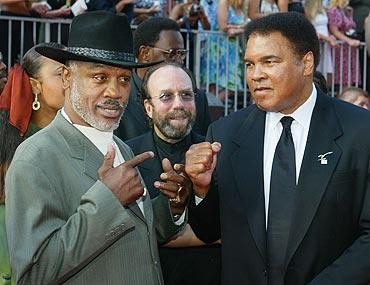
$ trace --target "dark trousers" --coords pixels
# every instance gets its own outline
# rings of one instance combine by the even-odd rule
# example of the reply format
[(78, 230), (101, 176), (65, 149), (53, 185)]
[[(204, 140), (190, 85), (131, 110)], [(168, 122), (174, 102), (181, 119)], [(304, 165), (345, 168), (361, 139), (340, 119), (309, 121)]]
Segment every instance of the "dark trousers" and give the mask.
[(180, 248), (174, 248), (160, 247), (159, 251), (164, 281), (165, 285), (216, 285), (220, 284), (221, 270), (221, 245), (207, 245), (207, 246)]

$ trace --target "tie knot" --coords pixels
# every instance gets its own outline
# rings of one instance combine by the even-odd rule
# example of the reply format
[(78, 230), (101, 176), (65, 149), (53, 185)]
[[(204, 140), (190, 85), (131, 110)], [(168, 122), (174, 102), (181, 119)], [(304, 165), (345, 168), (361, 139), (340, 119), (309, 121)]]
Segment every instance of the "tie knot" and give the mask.
[(283, 129), (290, 129), (292, 123), (294, 119), (292, 117), (288, 116), (284, 116), (280, 121), (283, 127)]

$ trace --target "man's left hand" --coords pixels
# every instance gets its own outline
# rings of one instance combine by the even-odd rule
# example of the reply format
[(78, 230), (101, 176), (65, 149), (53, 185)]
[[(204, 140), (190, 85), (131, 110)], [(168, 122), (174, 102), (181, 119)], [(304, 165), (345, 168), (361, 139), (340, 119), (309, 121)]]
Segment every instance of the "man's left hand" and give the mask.
[(169, 160), (166, 157), (162, 162), (162, 167), (164, 172), (160, 175), (161, 181), (155, 181), (154, 186), (158, 189), (165, 195), (169, 198), (171, 210), (174, 215), (182, 214), (187, 204), (189, 196), (192, 190), (192, 184), (190, 180), (185, 173), (185, 169), (184, 165), (179, 164), (175, 164), (175, 170), (172, 166)]

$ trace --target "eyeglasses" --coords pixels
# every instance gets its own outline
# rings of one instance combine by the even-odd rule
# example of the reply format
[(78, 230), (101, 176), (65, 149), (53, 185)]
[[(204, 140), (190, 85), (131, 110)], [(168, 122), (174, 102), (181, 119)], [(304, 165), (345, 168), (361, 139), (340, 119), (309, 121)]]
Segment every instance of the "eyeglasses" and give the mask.
[(167, 54), (168, 58), (172, 59), (181, 58), (183, 60), (185, 59), (189, 51), (185, 49), (175, 49), (171, 48), (167, 50), (160, 48), (152, 46), (153, 49), (156, 49), (166, 54)]
[(157, 99), (163, 103), (167, 104), (168, 103), (173, 103), (175, 99), (176, 96), (179, 96), (180, 100), (184, 103), (193, 102), (196, 94), (192, 91), (191, 91), (183, 90), (185, 91), (181, 91), (174, 93), (167, 91), (163, 92), (157, 97), (149, 97), (148, 100)]

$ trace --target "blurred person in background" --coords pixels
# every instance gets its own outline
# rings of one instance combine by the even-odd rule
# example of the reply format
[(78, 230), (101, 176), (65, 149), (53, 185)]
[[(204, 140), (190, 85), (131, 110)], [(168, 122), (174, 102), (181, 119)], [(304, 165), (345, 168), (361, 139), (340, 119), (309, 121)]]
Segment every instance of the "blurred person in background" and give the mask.
[(284, 12), (288, 11), (288, 0), (277, 0), (279, 1), (271, 0), (251, 0), (249, 1), (248, 10), (248, 17), (252, 20), (271, 14), (280, 12)]
[(134, 19), (132, 20), (131, 24), (136, 25), (138, 25), (148, 19), (153, 17), (166, 16), (164, 4), (166, 4), (160, 1), (162, 0), (138, 0), (134, 2), (134, 7), (133, 11), (134, 15)]
[(190, 31), (193, 30), (197, 30), (201, 27), (201, 30), (210, 30), (211, 26), (209, 21), (205, 13), (204, 8), (199, 2), (199, 0), (188, 0), (184, 3), (179, 3), (173, 8), (171, 12), (170, 19), (175, 20), (181, 29), (186, 29), (186, 32), (182, 33), (184, 40), (184, 46), (189, 47), (188, 65), (190, 70), (194, 71), (194, 60), (196, 56), (196, 38), (201, 34), (196, 34)]
[[(11, 38), (11, 57), (9, 62), (8, 56), (9, 30), (9, 24), (8, 20), (0, 20), (0, 51), (3, 53), (4, 63), (10, 66), (20, 61), (21, 53), (21, 39), (23, 41), (23, 54), (35, 44), (33, 41), (33, 26), (32, 22), (24, 22), (23, 38), (21, 38), (21, 21), (12, 21), (12, 28), (10, 36)], [(0, 0), (0, 15), (4, 16), (21, 17), (37, 17), (44, 16), (49, 10), (48, 4), (42, 3), (33, 3), (32, 1), (16, 0)]]
[(101, 10), (108, 11), (115, 13), (125, 13), (128, 18), (129, 22), (131, 22), (134, 16), (134, 6), (135, 0), (91, 0), (87, 3), (88, 11), (97, 11)]
[[(0, 97), (0, 284), (15, 284), (15, 279), (13, 279), (10, 265), (5, 227), (5, 194), (4, 183), (5, 175), (12, 159), (16, 149), (22, 141), (48, 125), (54, 118), (58, 110), (63, 106), (64, 100), (64, 93), (61, 80), (62, 64), (41, 55), (35, 51), (35, 47), (33, 47), (23, 56), (22, 65), (16, 65), (11, 70), (9, 74), (9, 79)], [(36, 46), (52, 46), (63, 49), (63, 45), (52, 43), (40, 44)]]
[(365, 109), (370, 110), (370, 97), (368, 93), (364, 90), (360, 88), (356, 87), (348, 87), (343, 90), (337, 97), (339, 99), (348, 102)]
[(243, 35), (245, 27), (248, 21), (244, 11), (246, 4), (244, 0), (219, 0), (217, 8), (217, 29), (226, 34), (211, 36), (211, 52), (210, 56), (209, 81), (212, 84), (210, 90), (213, 94), (216, 94), (215, 85), (218, 84), (222, 90), (219, 96), (223, 102), (228, 95), (226, 91), (227, 90), (233, 93), (236, 92), (242, 92), (244, 89), (244, 80), (243, 78), (244, 66), (242, 58), (243, 49), (242, 45), (243, 41)]
[(204, 11), (204, 6), (200, 5), (199, 0), (188, 0), (184, 3), (180, 3), (176, 4), (172, 10), (170, 15), (170, 19), (175, 20), (178, 24), (180, 28), (191, 29), (198, 30), (199, 22), (204, 30), (210, 30), (210, 24), (206, 15)]
[[(341, 86), (350, 85), (361, 84), (361, 79), (360, 66), (356, 61), (356, 50), (360, 45), (360, 41), (356, 36), (355, 30), (356, 28), (356, 24), (353, 19), (352, 15), (354, 10), (348, 5), (349, 1), (347, 0), (330, 0), (329, 9), (327, 13), (329, 21), (329, 32), (334, 35), (336, 39), (344, 43), (335, 48), (334, 67), (334, 83)], [(341, 56), (341, 47), (343, 44), (343, 53)], [(358, 82), (356, 79), (356, 75), (358, 75)], [(349, 52), (350, 54), (350, 63), (349, 60)], [(342, 82), (341, 79), (341, 74), (342, 72)]]
[(322, 0), (307, 0), (305, 4), (305, 15), (315, 28), (318, 37), (320, 41), (320, 51), (321, 59), (317, 69), (319, 71), (325, 76), (328, 85), (330, 86), (332, 81), (333, 66), (332, 55), (332, 47), (337, 47), (336, 39), (333, 35), (329, 34), (328, 25), (328, 19), (326, 11), (322, 4)]

